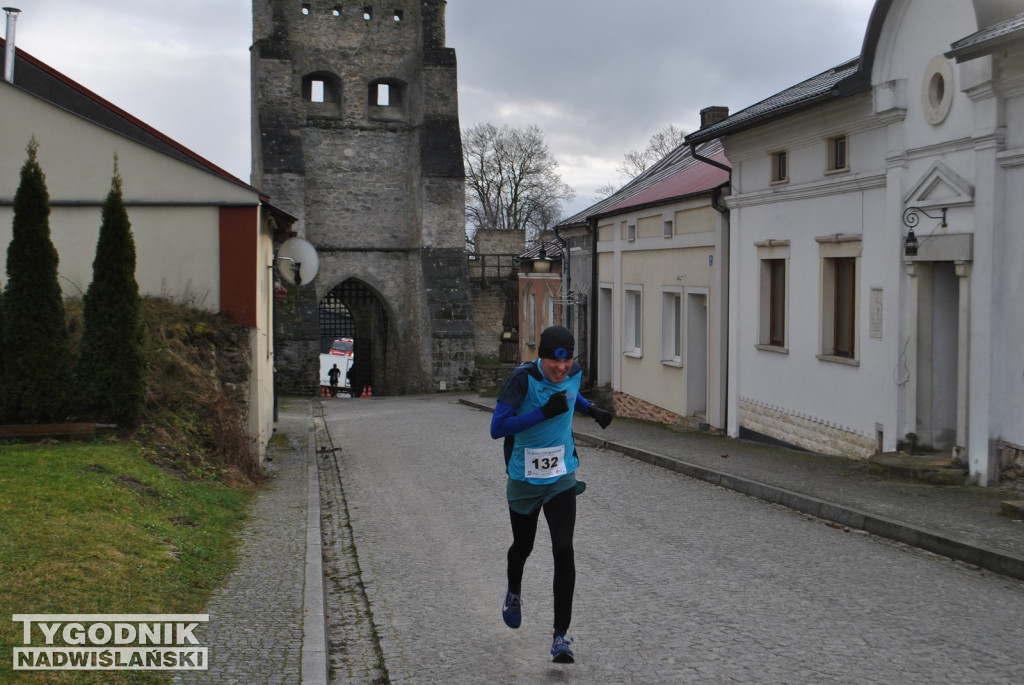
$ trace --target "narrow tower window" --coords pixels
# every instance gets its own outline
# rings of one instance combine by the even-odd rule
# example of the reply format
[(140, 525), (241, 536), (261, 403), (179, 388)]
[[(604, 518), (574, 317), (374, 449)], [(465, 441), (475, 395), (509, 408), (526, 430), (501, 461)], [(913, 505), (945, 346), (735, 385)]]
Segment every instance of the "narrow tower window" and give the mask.
[(367, 114), (370, 119), (389, 121), (403, 121), (406, 115), (405, 108), (405, 83), (398, 79), (392, 78), (382, 78), (371, 81), (368, 85)]
[(301, 13), (304, 15), (309, 15), (311, 11), (311, 7), (310, 3), (303, 3), (301, 7)]
[(303, 77), (302, 84), (302, 97), (306, 104), (306, 117), (327, 118), (335, 118), (340, 116), (341, 90), (340, 82), (337, 76), (328, 72), (314, 72)]
[(363, 19), (366, 21), (371, 21), (373, 14), (371, 6), (365, 6), (363, 9)]
[(404, 17), (403, 10), (396, 9), (393, 16), (395, 23), (400, 23)]
[(340, 17), (341, 15), (341, 6), (336, 4), (333, 8), (332, 13), (334, 17)]

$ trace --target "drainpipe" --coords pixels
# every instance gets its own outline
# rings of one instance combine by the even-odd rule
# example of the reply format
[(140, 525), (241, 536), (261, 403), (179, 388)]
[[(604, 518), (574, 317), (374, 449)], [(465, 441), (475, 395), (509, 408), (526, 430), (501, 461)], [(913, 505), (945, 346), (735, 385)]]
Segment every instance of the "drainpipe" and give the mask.
[(598, 328), (599, 324), (598, 311), (599, 294), (598, 285), (598, 272), (597, 219), (592, 217), (588, 219), (587, 229), (591, 237), (591, 290), (590, 315), (591, 319), (590, 328), (590, 340), (589, 367), (588, 371), (590, 388), (597, 388), (598, 344)]
[[(563, 262), (563, 275), (565, 283), (565, 291), (567, 296), (571, 289), (571, 280), (570, 259), (568, 245), (560, 233), (557, 224), (553, 229), (557, 239), (561, 246)], [(567, 314), (569, 310), (569, 303), (563, 306), (563, 320), (566, 321), (568, 320)]]
[(16, 19), (21, 10), (13, 7), (5, 7), (2, 9), (7, 13), (6, 30), (5, 60), (4, 63), (4, 80), (10, 83), (14, 82), (15, 40)]
[(726, 171), (729, 175), (727, 182), (721, 186), (713, 189), (711, 201), (712, 207), (723, 215), (727, 215), (729, 211), (727, 207), (721, 202), (721, 189), (724, 187), (731, 187), (732, 168), (713, 159), (703, 156), (697, 152), (697, 144), (691, 141), (689, 145), (692, 156), (698, 160)]
[[(728, 172), (728, 178), (726, 182), (712, 190), (711, 201), (711, 206), (724, 217), (726, 228), (725, 238), (727, 244), (731, 230), (729, 222), (729, 209), (721, 201), (722, 188), (731, 188), (732, 168), (711, 158), (700, 155), (697, 151), (697, 144), (691, 141), (689, 145), (692, 156), (698, 160)], [(722, 389), (726, 397), (722, 419), (724, 426), (728, 426), (729, 405), (727, 392), (730, 370), (726, 362), (723, 380), (726, 387)], [(726, 324), (725, 340), (726, 350), (726, 359), (728, 359), (728, 340), (730, 333)], [(726, 303), (726, 307), (722, 311), (722, 316), (728, 318), (728, 307)], [(729, 261), (723, 258), (723, 268), (728, 268)], [(727, 271), (724, 275), (726, 284), (728, 283), (729, 275)], [(725, 302), (729, 303), (727, 296)]]

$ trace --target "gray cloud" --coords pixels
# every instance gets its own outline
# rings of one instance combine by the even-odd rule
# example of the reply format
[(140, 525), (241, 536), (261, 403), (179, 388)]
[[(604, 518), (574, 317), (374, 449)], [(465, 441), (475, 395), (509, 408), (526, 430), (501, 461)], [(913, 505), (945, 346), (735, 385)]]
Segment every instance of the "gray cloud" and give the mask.
[[(670, 123), (689, 131), (698, 126), (701, 107), (724, 104), (734, 112), (858, 54), (873, 0), (564, 0), (448, 0), (447, 43), (456, 50), (459, 66), (461, 124), (465, 128), (481, 123), (540, 126), (568, 184), (576, 189), (577, 197), (567, 214), (591, 204), (596, 186), (619, 181), (613, 170), (627, 150), (642, 148), (652, 134)], [(89, 0), (14, 0), (23, 11), (18, 23), (18, 44), (32, 54), (243, 179), (249, 180), (249, 47), (252, 41), (250, 0)]]

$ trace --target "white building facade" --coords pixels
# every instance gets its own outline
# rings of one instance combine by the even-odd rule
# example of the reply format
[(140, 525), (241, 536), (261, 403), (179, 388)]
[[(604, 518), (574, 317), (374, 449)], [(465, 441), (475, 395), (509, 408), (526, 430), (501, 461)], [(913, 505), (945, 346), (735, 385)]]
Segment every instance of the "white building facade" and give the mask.
[(730, 278), (728, 434), (764, 437), (818, 452), (857, 457), (899, 450), (926, 449), (948, 454), (966, 463), (975, 483), (995, 484), (1002, 468), (1021, 458), (1024, 441), (1024, 302), (1019, 297), (1024, 241), (1024, 175), (1024, 3), (989, 0), (879, 0), (872, 13), (860, 58), (812, 78), (688, 137), (694, 144), (719, 137), (733, 166), (730, 198)]

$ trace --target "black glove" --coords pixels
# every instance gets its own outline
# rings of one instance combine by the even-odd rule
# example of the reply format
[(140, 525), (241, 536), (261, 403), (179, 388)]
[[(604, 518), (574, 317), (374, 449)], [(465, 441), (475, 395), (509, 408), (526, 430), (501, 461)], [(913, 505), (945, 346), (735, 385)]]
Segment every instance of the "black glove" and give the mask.
[(569, 409), (565, 390), (551, 396), (547, 402), (541, 409), (546, 420), (565, 412)]
[(607, 411), (600, 408), (595, 405), (591, 405), (588, 412), (596, 421), (603, 430), (612, 422), (613, 415)]

